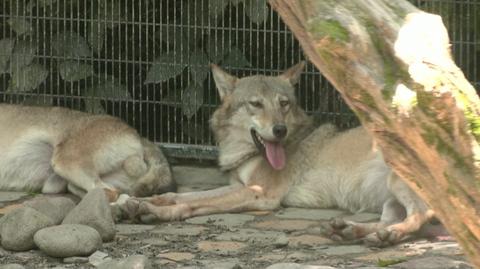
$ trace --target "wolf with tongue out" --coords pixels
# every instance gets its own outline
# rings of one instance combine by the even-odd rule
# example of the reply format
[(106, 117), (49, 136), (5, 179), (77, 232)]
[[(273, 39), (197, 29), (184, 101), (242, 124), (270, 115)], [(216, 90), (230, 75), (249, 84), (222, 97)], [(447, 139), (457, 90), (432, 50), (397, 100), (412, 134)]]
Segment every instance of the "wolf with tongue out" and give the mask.
[(368, 211), (382, 213), (380, 222), (360, 223), (338, 219), (324, 225), (325, 232), (334, 239), (356, 240), (361, 239), (373, 246), (384, 246), (398, 242), (418, 229), (432, 217), (433, 213), (384, 162), (382, 154), (375, 146), (369, 134), (361, 127), (339, 133), (330, 123), (314, 127), (311, 120), (296, 102), (294, 89), (305, 63), (299, 63), (277, 76), (254, 75), (238, 79), (213, 64), (212, 69), (221, 102), (211, 119), (211, 126), (219, 147), (219, 167), (230, 174), (231, 184), (214, 190), (185, 193), (169, 193), (144, 199), (134, 197), (128, 200), (122, 208), (133, 217), (151, 213), (161, 220), (175, 220), (216, 213), (262, 210), (274, 210), (282, 206), (329, 208), (335, 207), (354, 212)]

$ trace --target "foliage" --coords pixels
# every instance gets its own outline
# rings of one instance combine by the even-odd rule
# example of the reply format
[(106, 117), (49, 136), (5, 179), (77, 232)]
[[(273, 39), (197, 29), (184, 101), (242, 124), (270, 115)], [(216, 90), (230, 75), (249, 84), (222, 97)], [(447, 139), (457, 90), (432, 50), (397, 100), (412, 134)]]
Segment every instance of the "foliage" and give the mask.
[[(128, 31), (134, 24), (139, 22), (135, 10), (142, 10), (140, 16), (158, 16), (162, 11), (160, 5), (147, 0), (133, 2), (129, 1), (96, 0), (88, 4), (73, 0), (9, 0), (7, 14), (12, 15), (2, 27), (12, 33), (11, 37), (5, 37), (0, 40), (0, 73), (8, 73), (8, 92), (23, 92), (40, 91), (39, 86), (43, 83), (55, 88), (71, 85), (82, 89), (76, 92), (87, 97), (95, 97), (109, 98), (114, 96), (104, 94), (110, 91), (105, 89), (101, 94), (97, 94), (105, 85), (106, 81), (98, 78), (102, 67), (93, 65), (94, 59), (118, 60), (118, 55), (106, 55), (105, 46), (108, 42), (114, 46), (113, 51), (120, 51), (121, 56), (130, 53), (126, 50), (138, 50), (122, 44), (112, 44), (116, 40), (108, 40), (120, 31)], [(140, 43), (135, 43), (149, 54), (159, 53), (147, 70), (143, 85), (162, 83), (174, 79), (187, 69), (190, 78), (183, 88), (179, 90), (183, 99), (179, 103), (184, 115), (191, 118), (204, 103), (204, 84), (208, 76), (210, 63), (223, 63), (228, 66), (239, 67), (251, 66), (249, 62), (239, 49), (233, 46), (227, 48), (217, 45), (218, 38), (222, 38), (217, 31), (195, 31), (197, 26), (216, 27), (224, 16), (227, 9), (243, 5), (246, 14), (254, 24), (262, 24), (268, 17), (268, 9), (266, 1), (242, 0), (221, 1), (217, 0), (199, 1), (169, 1), (168, 14), (172, 19), (161, 18), (158, 24), (160, 31), (154, 38), (156, 43), (149, 48)], [(86, 109), (98, 112), (104, 111), (100, 102), (86, 98), (84, 104)], [(122, 84), (123, 78), (111, 76), (107, 83), (113, 83), (127, 93), (131, 91)], [(118, 74), (118, 66), (114, 66), (109, 73)], [(177, 15), (179, 4), (186, 14)], [(32, 19), (36, 16), (47, 18), (42, 20)], [(124, 41), (129, 42), (132, 37), (125, 37)], [(69, 19), (61, 26), (60, 20)], [(40, 49), (41, 42), (48, 43)], [(141, 4), (148, 7), (141, 9)], [(213, 33), (216, 38), (210, 38)], [(80, 22), (73, 21), (81, 18)]]
[(382, 267), (388, 267), (388, 266), (404, 262), (407, 261), (404, 259), (378, 259), (377, 262), (377, 266)]
[[(0, 26), (0, 79), (0, 95), (7, 99), (16, 94), (24, 98), (19, 100), (29, 104), (66, 105), (99, 113), (116, 111), (120, 114), (134, 114), (136, 118), (130, 122), (140, 129), (144, 126), (157, 125), (153, 120), (169, 123), (160, 132), (163, 140), (176, 140), (193, 139), (198, 143), (208, 143), (211, 139), (206, 131), (212, 108), (219, 102), (211, 80), (209, 68), (210, 63), (218, 64), (234, 73), (243, 75), (260, 70), (269, 70), (287, 67), (302, 58), (298, 44), (290, 41), (291, 36), (281, 24), (278, 16), (269, 9), (266, 0), (97, 0), (88, 1), (67, 0), (4, 0), (2, 13), (8, 15)], [(460, 9), (460, 4), (452, 1), (444, 1), (414, 0), (419, 7), (442, 15), (449, 28), (458, 33), (463, 33), (468, 42), (479, 42), (475, 29), (480, 28), (480, 19), (470, 23), (474, 14), (480, 15), (480, 6), (473, 4), (471, 9)], [(350, 122), (351, 117), (341, 118), (350, 111), (341, 102), (340, 96), (330, 86), (313, 80), (302, 83), (307, 91), (299, 96), (300, 102), (311, 111), (320, 107), (326, 112), (327, 117), (339, 117), (335, 120)], [(472, 66), (477, 62), (480, 52), (475, 49), (460, 55), (465, 66)], [(152, 117), (143, 120), (144, 113), (158, 113), (160, 118)], [(477, 74), (466, 71), (467, 77), (474, 78)], [(144, 135), (152, 130), (140, 130)]]

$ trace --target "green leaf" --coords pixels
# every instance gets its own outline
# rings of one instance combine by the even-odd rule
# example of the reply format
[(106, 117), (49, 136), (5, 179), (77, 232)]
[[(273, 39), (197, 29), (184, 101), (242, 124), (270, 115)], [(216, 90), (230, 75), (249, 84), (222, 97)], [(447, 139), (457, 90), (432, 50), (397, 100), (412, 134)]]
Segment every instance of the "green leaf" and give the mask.
[(245, 0), (230, 0), (229, 2), (233, 5), (239, 5), (237, 4), (247, 1)]
[(98, 0), (97, 3), (98, 4), (93, 10), (97, 11), (93, 18), (99, 20), (98, 23), (103, 24), (109, 28), (113, 28), (120, 24), (117, 22), (123, 22), (128, 20), (125, 13), (125, 7), (122, 8), (120, 1), (116, 0), (107, 0), (109, 1), (102, 0)]
[[(65, 16), (65, 14), (72, 14), (72, 11), (78, 10), (79, 5), (82, 5), (80, 1), (76, 0), (30, 0), (26, 8), (27, 11), (30, 12), (35, 9), (36, 12), (41, 12), (42, 15), (48, 17), (52, 17)], [(62, 20), (49, 20), (50, 29), (63, 29), (64, 25)], [(93, 10), (93, 7), (89, 7)], [(61, 28), (55, 28), (59, 26)]]
[(17, 40), (14, 48), (13, 53), (10, 59), (10, 63), (9, 72), (12, 73), (32, 63), (33, 60), (37, 51), (37, 47), (33, 42), (26, 40)]
[(43, 66), (39, 64), (33, 63), (33, 64), (23, 67), (17, 70), (13, 73), (11, 78), (9, 87), (7, 91), (14, 92), (25, 92), (30, 91), (36, 88), (47, 78), (48, 72)]
[(44, 106), (52, 106), (53, 104), (53, 97), (49, 96), (39, 95), (36, 94), (31, 96), (26, 96), (22, 103), (24, 105)]
[(98, 82), (92, 87), (87, 89), (86, 96), (89, 96), (99, 98), (119, 98), (125, 100), (131, 99), (131, 96), (126, 86), (121, 83), (118, 78), (112, 76), (106, 75), (100, 74), (102, 75), (98, 75)]
[(61, 76), (63, 80), (71, 82), (76, 81), (87, 78), (93, 74), (93, 67), (89, 64), (87, 64), (75, 61), (63, 61), (58, 64), (58, 69)]
[(220, 0), (208, 0), (208, 8), (209, 16), (214, 19), (218, 19), (222, 16), (225, 9), (228, 6), (229, 2), (230, 1)]
[(220, 46), (221, 42), (219, 42), (216, 38), (212, 36), (207, 42), (206, 46), (205, 47), (209, 59), (211, 63), (215, 63), (216, 64), (223, 60), (225, 56), (228, 52), (226, 46)]
[(178, 63), (176, 60), (178, 59), (176, 55), (171, 52), (163, 55), (156, 59), (154, 63), (150, 67), (145, 80), (145, 84), (153, 83), (157, 83), (165, 81), (178, 75), (183, 71), (186, 66), (186, 63)]
[(203, 50), (202, 49), (198, 49), (194, 51), (193, 51), (190, 57), (190, 68), (189, 68), (193, 79), (197, 84), (202, 85), (203, 82), (207, 77), (210, 71), (209, 64), (209, 60), (207, 56)]
[(58, 2), (56, 1), (58, 0), (35, 0), (38, 4), (39, 5), (42, 7), (44, 7), (52, 5)]
[(57, 3), (58, 0), (30, 0), (27, 6), (28, 10), (30, 10), (35, 7), (37, 6), (41, 8), (44, 8), (49, 7), (56, 3)]
[(188, 118), (190, 118), (196, 113), (203, 103), (204, 90), (203, 87), (195, 83), (189, 85), (183, 90), (182, 95), (182, 111), (184, 115)]
[(111, 99), (113, 98), (125, 100), (130, 100), (131, 96), (126, 86), (119, 82), (119, 79), (112, 76), (99, 75), (98, 82), (93, 87), (86, 89), (85, 96), (93, 98), (88, 98), (84, 99), (86, 110), (89, 112), (97, 114), (101, 114), (106, 113), (101, 103), (101, 99)]
[(201, 31), (198, 31), (194, 28), (188, 27), (184, 27), (177, 25), (162, 25), (159, 36), (161, 42), (166, 42), (172, 50), (176, 52), (177, 56), (177, 62), (185, 59), (185, 62), (192, 49), (194, 49), (198, 43), (201, 38)]
[(236, 68), (243, 67), (249, 67), (251, 66), (250, 62), (246, 59), (245, 55), (237, 48), (233, 48), (228, 54), (222, 62), (223, 65), (233, 67), (238, 67)]
[(98, 54), (103, 50), (104, 42), (106, 31), (106, 26), (102, 23), (97, 23), (91, 22), (90, 25), (88, 35), (88, 41), (90, 44), (93, 50)]
[(85, 108), (86, 112), (92, 113), (95, 114), (105, 114), (106, 112), (103, 107), (100, 101), (96, 99), (84, 99), (85, 104)]
[(13, 17), (9, 19), (8, 18), (7, 22), (12, 29), (19, 35), (29, 34), (33, 32), (33, 30), (32, 26), (30, 22), (22, 18), (19, 18)]
[(377, 261), (377, 265), (380, 267), (388, 267), (388, 266), (404, 262), (406, 260), (404, 259), (388, 259), (384, 260), (382, 259), (378, 259)]
[(182, 8), (182, 12), (181, 21), (182, 25), (203, 26), (208, 26), (209, 22), (211, 22), (209, 19), (209, 13), (210, 15), (208, 3), (205, 1), (195, 1), (191, 0), (183, 2), (185, 3)]
[(7, 72), (8, 62), (12, 54), (13, 49), (15, 44), (15, 40), (10, 38), (5, 38), (0, 40), (0, 74)]
[(31, 7), (28, 3), (27, 5), (27, 0), (11, 0), (9, 1), (10, 5), (9, 6), (10, 10), (9, 15), (19, 16), (23, 16), (28, 15), (29, 12), (30, 14), (31, 8)]
[(62, 32), (57, 34), (53, 37), (52, 44), (53, 49), (55, 56), (59, 56), (69, 58), (77, 58), (90, 57), (92, 54), (89, 47), (87, 41), (83, 37), (78, 34), (74, 32)]
[(245, 12), (252, 22), (259, 24), (263, 23), (268, 17), (268, 7), (266, 1), (267, 0), (247, 0), (245, 4)]

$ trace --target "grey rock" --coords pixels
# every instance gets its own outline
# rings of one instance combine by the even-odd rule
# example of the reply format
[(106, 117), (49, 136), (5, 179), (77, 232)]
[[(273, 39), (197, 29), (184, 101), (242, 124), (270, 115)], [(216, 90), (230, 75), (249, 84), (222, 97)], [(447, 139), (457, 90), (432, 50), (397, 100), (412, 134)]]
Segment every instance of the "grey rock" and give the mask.
[(89, 262), (89, 261), (88, 257), (81, 257), (76, 256), (72, 257), (68, 257), (63, 259), (63, 262), (69, 264), (81, 264)]
[(0, 269), (24, 269), (25, 267), (19, 264), (7, 264), (3, 265), (0, 265)]
[(143, 240), (134, 241), (131, 243), (144, 244), (156, 246), (166, 246), (172, 243), (162, 238), (154, 237), (150, 237), (152, 238), (141, 239)]
[(246, 222), (253, 221), (255, 217), (251, 215), (241, 214), (215, 214), (213, 215), (203, 216), (191, 218), (184, 221), (191, 224), (211, 224), (219, 226), (225, 226), (230, 227), (243, 226)]
[(225, 258), (220, 261), (210, 260), (205, 260), (199, 261), (203, 264), (204, 268), (215, 269), (242, 269), (242, 267), (240, 264), (239, 260), (234, 258)]
[(333, 218), (338, 217), (344, 214), (344, 212), (339, 210), (327, 209), (316, 209), (296, 208), (285, 208), (275, 215), (280, 218), (295, 219), (319, 220), (329, 220)]
[(64, 197), (48, 197), (42, 196), (44, 197), (39, 197), (25, 202), (24, 205), (33, 208), (42, 213), (50, 217), (54, 221), (55, 225), (60, 224), (67, 214), (75, 207), (75, 203), (71, 199)]
[(17, 251), (26, 251), (34, 248), (35, 246), (33, 238), (35, 233), (39, 230), (54, 225), (54, 221), (50, 218), (42, 213), (30, 207), (21, 207), (10, 212), (3, 217), (0, 234), (2, 246), (6, 249)]
[(469, 265), (465, 262), (452, 259), (446, 257), (438, 256), (433, 256), (431, 257), (426, 257), (414, 259), (408, 261), (393, 265), (389, 266), (390, 268), (407, 269), (469, 269), (473, 267)]
[(336, 255), (338, 256), (350, 254), (364, 253), (368, 253), (372, 251), (366, 247), (362, 245), (343, 245), (341, 246), (329, 246), (329, 248), (317, 250), (322, 254), (329, 255)]
[(106, 261), (108, 261), (112, 259), (108, 257), (108, 254), (100, 251), (97, 251), (88, 257), (88, 259), (90, 264), (96, 267), (102, 263)]
[(152, 233), (159, 234), (170, 235), (191, 236), (197, 236), (203, 233), (206, 228), (202, 226), (192, 225), (163, 225), (151, 231)]
[(29, 196), (29, 194), (24, 192), (3, 191), (0, 191), (0, 202), (9, 202), (16, 201), (27, 196)]
[(11, 255), (13, 257), (20, 263), (28, 263), (36, 259), (38, 259), (38, 257), (46, 258), (48, 256), (44, 254), (44, 253), (37, 249), (33, 249), (33, 250), (17, 252), (12, 252)]
[(1, 217), (0, 218), (0, 231), (1, 231), (3, 223), (5, 219), (5, 217), (3, 216)]
[(326, 266), (310, 265), (306, 265), (294, 263), (279, 263), (268, 266), (266, 269), (335, 269), (335, 267)]
[(101, 236), (103, 241), (112, 241), (115, 235), (115, 225), (108, 200), (103, 189), (98, 188), (90, 191), (86, 194), (80, 202), (65, 218), (61, 224), (83, 224), (95, 228)]
[(117, 233), (123, 235), (127, 235), (136, 234), (152, 230), (153, 229), (157, 226), (153, 225), (146, 225), (128, 224), (117, 224), (115, 228), (116, 228)]
[(100, 269), (113, 269), (111, 268), (120, 269), (133, 269), (131, 268), (140, 269), (146, 269), (151, 268), (151, 264), (146, 256), (142, 255), (135, 255), (119, 260), (112, 260), (101, 263), (97, 268)]
[(233, 241), (248, 242), (257, 245), (273, 245), (279, 247), (288, 245), (289, 240), (285, 233), (276, 231), (260, 231), (253, 229), (238, 229), (237, 231), (231, 232), (226, 232), (218, 235), (214, 239), (221, 241)]
[(281, 236), (277, 238), (272, 242), (273, 246), (278, 247), (283, 247), (288, 245), (289, 243), (289, 239), (285, 236)]
[(89, 226), (78, 224), (65, 224), (46, 228), (39, 231), (35, 234), (34, 239), (35, 244), (45, 253), (50, 256), (57, 257), (88, 256), (102, 246), (102, 241), (100, 235), (96, 230)]

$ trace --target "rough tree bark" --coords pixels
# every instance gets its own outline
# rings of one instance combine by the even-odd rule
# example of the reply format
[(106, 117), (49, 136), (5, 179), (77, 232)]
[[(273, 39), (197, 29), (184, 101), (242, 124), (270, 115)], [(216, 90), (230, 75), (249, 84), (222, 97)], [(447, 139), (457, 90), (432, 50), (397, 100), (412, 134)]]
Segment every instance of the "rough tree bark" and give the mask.
[(382, 149), (386, 160), (393, 168), (435, 211), (437, 216), (451, 234), (455, 236), (467, 255), (476, 267), (480, 269), (480, 101), (475, 91), (451, 58), (448, 34), (439, 16), (422, 12), (404, 0), (296, 0), (269, 0), (270, 4), (281, 16), (300, 42), (307, 56), (337, 89), (375, 139)]

